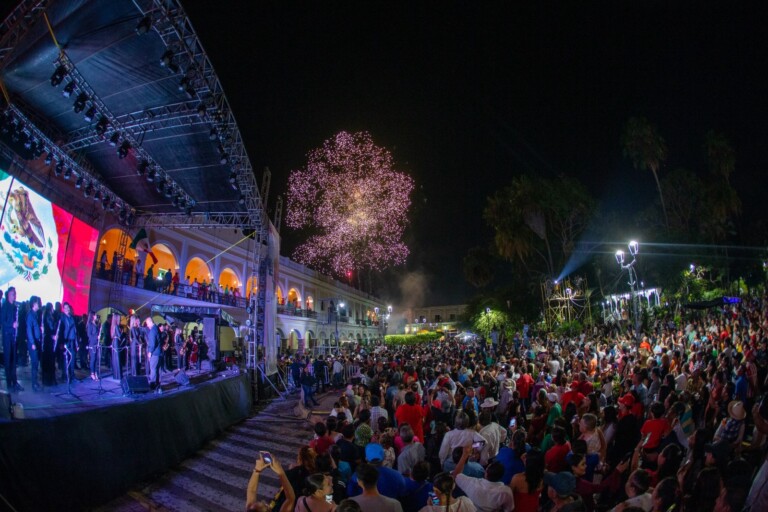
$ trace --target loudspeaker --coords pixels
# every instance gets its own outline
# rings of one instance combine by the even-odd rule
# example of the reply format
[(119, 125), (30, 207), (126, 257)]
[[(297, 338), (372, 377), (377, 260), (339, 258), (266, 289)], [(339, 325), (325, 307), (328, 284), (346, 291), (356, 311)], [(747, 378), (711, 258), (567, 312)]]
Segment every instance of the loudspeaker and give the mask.
[(179, 370), (174, 377), (177, 383), (181, 386), (186, 386), (190, 384), (190, 379), (188, 375), (186, 374), (184, 370)]
[(121, 383), (124, 394), (146, 393), (150, 391), (149, 379), (145, 376), (125, 376)]

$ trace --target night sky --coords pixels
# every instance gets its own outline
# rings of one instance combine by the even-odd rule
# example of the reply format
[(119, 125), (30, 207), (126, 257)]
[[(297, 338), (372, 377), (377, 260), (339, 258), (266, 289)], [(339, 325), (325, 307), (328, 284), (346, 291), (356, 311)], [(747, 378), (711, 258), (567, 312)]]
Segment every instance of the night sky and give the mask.
[[(271, 197), (285, 193), (288, 172), (306, 163), (306, 153), (340, 130), (368, 130), (376, 142), (391, 149), (401, 169), (411, 174), (417, 183), (412, 224), (407, 236), (412, 252), (406, 267), (394, 271), (384, 295), (396, 300), (396, 278), (411, 270), (426, 273), (429, 290), (424, 302), (432, 304), (463, 302), (474, 292), (462, 277), (461, 260), (469, 247), (490, 244), (492, 234), (481, 219), (485, 197), (520, 173), (569, 174), (581, 178), (605, 207), (628, 215), (654, 199), (656, 192), (651, 173), (635, 171), (621, 153), (620, 132), (629, 116), (644, 115), (658, 126), (669, 147), (669, 159), (661, 174), (681, 166), (697, 171), (704, 171), (703, 136), (711, 128), (727, 134), (736, 149), (737, 163), (733, 180), (744, 203), (745, 215), (759, 214), (766, 165), (761, 143), (768, 130), (764, 97), (768, 43), (762, 11), (735, 6), (736, 2), (579, 2), (543, 3), (546, 7), (514, 10), (506, 4), (384, 2), (249, 2), (221, 0), (216, 2), (186, 1), (184, 6), (219, 75), (236, 116), (254, 167), (270, 166), (273, 176)], [(299, 239), (284, 225), (282, 253), (289, 256)]]

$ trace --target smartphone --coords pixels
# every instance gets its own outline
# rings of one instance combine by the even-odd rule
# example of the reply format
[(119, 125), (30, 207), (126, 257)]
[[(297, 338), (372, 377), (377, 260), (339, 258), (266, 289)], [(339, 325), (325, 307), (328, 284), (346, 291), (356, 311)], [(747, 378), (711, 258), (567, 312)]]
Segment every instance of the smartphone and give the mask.
[(272, 457), (270, 453), (265, 451), (261, 451), (260, 453), (261, 457), (265, 464), (271, 464), (272, 462)]
[(628, 452), (621, 460), (620, 462), (623, 463), (630, 461), (633, 455), (633, 452)]
[(515, 428), (516, 426), (516, 418), (514, 417), (510, 420), (509, 424), (509, 428)]
[(440, 501), (438, 497), (435, 493), (430, 491), (428, 494), (431, 501), (432, 505), (438, 506), (440, 505)]
[(473, 449), (479, 449), (483, 447), (485, 443), (485, 441), (480, 441), (473, 443), (472, 446)]
[(331, 503), (333, 502), (333, 495), (331, 494), (327, 494), (325, 498), (326, 498), (326, 502), (330, 504)]
[(651, 436), (651, 433), (648, 433), (643, 440), (641, 446), (644, 447), (645, 447), (649, 440)]

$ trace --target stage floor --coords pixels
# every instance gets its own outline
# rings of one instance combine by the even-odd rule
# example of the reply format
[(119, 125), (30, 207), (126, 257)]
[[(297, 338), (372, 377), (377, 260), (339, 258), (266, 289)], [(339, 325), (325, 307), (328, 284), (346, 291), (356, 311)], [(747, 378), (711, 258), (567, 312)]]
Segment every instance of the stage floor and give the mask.
[[(52, 417), (141, 400), (151, 400), (194, 388), (197, 383), (232, 375), (229, 371), (216, 373), (206, 370), (191, 370), (186, 372), (191, 381), (189, 386), (180, 386), (175, 379), (176, 371), (166, 372), (161, 375), (162, 395), (153, 392), (124, 395), (121, 382), (113, 378), (111, 371), (106, 366), (102, 367), (101, 383), (91, 380), (89, 370), (75, 370), (76, 379), (71, 383), (71, 394), (66, 382), (50, 387), (45, 387), (39, 392), (32, 391), (29, 366), (17, 368), (17, 376), (25, 391), (11, 393), (13, 402), (22, 405), (24, 418), (15, 419), (26, 419)], [(0, 381), (5, 391), (5, 378), (0, 365)], [(57, 377), (61, 376), (57, 370)]]

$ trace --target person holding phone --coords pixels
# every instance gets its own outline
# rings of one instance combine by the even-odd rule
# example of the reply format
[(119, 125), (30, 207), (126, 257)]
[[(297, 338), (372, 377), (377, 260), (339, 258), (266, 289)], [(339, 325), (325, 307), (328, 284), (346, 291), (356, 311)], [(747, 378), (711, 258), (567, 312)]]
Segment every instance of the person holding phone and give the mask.
[(475, 512), (477, 509), (470, 499), (465, 496), (454, 498), (451, 496), (456, 485), (454, 477), (450, 473), (444, 472), (438, 474), (434, 479), (433, 490), (430, 494), (427, 504), (418, 511), (421, 512)]
[(246, 512), (269, 512), (273, 510), (268, 503), (258, 500), (257, 495), (259, 479), (261, 473), (268, 468), (275, 472), (278, 476), (285, 495), (285, 500), (279, 508), (279, 512), (290, 512), (294, 510), (295, 498), (294, 490), (287, 477), (279, 461), (267, 452), (260, 452), (256, 462), (248, 484), (246, 496)]

